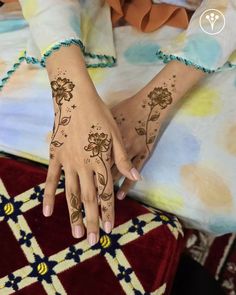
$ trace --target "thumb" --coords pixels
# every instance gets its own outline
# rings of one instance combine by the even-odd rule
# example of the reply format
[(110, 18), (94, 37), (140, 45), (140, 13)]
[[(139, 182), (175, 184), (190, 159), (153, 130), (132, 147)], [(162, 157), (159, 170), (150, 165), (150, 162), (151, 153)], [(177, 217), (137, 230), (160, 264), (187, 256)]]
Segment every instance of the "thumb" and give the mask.
[(141, 180), (141, 176), (138, 171), (133, 165), (131, 161), (130, 161), (127, 153), (124, 147), (124, 145), (121, 138), (117, 138), (116, 136), (114, 137), (113, 138), (113, 153), (114, 161), (117, 167), (117, 168), (120, 172), (123, 175), (129, 179), (135, 181)]

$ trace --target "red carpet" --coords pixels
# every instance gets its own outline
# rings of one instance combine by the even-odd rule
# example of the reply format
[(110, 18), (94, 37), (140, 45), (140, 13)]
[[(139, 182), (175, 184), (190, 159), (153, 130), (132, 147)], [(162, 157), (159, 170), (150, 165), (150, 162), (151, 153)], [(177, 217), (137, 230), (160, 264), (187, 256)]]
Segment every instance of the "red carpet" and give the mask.
[(108, 235), (101, 231), (100, 242), (91, 248), (88, 245), (86, 239), (76, 240), (71, 235), (68, 215), (64, 193), (64, 183), (63, 178), (58, 187), (54, 215), (49, 218), (43, 218), (41, 205), (46, 175), (46, 170), (31, 163), (0, 157), (0, 231), (1, 235), (0, 246), (1, 255), (0, 262), (0, 294), (18, 294), (31, 295), (52, 294), (57, 295), (61, 294), (78, 295), (88, 294), (117, 295), (123, 294), (146, 295), (152, 294), (159, 295), (169, 293), (183, 246), (183, 242), (181, 225), (175, 217), (144, 206), (128, 198), (123, 201), (116, 201), (116, 222), (115, 229)]

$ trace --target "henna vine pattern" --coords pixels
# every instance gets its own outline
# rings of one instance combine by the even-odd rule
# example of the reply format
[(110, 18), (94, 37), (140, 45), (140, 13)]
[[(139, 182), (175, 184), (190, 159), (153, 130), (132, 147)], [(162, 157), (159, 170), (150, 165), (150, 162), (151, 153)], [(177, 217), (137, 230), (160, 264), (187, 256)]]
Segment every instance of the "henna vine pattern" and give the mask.
[[(89, 144), (88, 145), (84, 147), (84, 150), (92, 153), (91, 158), (97, 158), (96, 161), (98, 163), (102, 163), (103, 166), (105, 171), (105, 175), (101, 173), (98, 173), (98, 179), (99, 183), (102, 187), (102, 191), (99, 195), (99, 196), (103, 201), (107, 201), (112, 197), (112, 193), (106, 193), (105, 191), (107, 186), (108, 180), (108, 173), (107, 166), (105, 162), (106, 161), (109, 161), (109, 157), (107, 157), (106, 153), (108, 152), (111, 146), (111, 139), (109, 139), (108, 135), (103, 132), (99, 133), (90, 131), (90, 133), (88, 137), (88, 140)], [(97, 131), (101, 129), (98, 125), (96, 126), (94, 125), (90, 127), (93, 129), (97, 129)], [(106, 158), (104, 162), (103, 156), (104, 152), (105, 153)]]
[[(150, 153), (150, 150), (149, 145), (154, 143), (156, 136), (157, 128), (156, 124), (155, 125), (154, 131), (150, 131), (149, 128), (150, 123), (154, 123), (157, 123), (158, 119), (159, 119), (161, 110), (165, 109), (167, 106), (171, 104), (173, 100), (172, 96), (172, 92), (168, 90), (167, 85), (165, 82), (164, 85), (159, 87), (155, 87), (153, 91), (151, 91), (148, 95), (148, 100), (144, 100), (143, 103), (142, 107), (144, 108), (149, 107), (149, 110), (147, 120), (143, 121), (138, 121), (139, 125), (139, 126), (135, 128), (137, 134), (141, 136), (145, 136), (145, 141), (148, 152)], [(173, 92), (175, 89), (175, 85), (174, 82), (171, 86)], [(175, 75), (173, 75), (173, 78), (175, 78)]]
[(117, 125), (121, 125), (125, 120), (125, 118), (123, 114), (121, 112), (120, 114), (114, 117), (115, 122), (116, 120)]
[(79, 204), (79, 200), (78, 196), (72, 193), (71, 196), (70, 203), (73, 210), (71, 214), (71, 222), (73, 223), (79, 220), (82, 209), (82, 204)]
[[(55, 101), (57, 108), (56, 112), (55, 113), (55, 120), (53, 128), (53, 132), (51, 140), (50, 157), (53, 160), (55, 148), (59, 147), (63, 145), (63, 140), (56, 139), (60, 128), (64, 128), (69, 124), (71, 120), (71, 115), (69, 115), (63, 116), (63, 104), (67, 104), (66, 110), (65, 108), (66, 113), (71, 113), (71, 111), (77, 107), (74, 103), (72, 106), (68, 106), (68, 104), (71, 100), (73, 98), (73, 94), (72, 92), (75, 86), (73, 82), (66, 78), (58, 77), (55, 81), (51, 81), (52, 95)], [(66, 139), (67, 135), (64, 129), (60, 132), (61, 137)]]

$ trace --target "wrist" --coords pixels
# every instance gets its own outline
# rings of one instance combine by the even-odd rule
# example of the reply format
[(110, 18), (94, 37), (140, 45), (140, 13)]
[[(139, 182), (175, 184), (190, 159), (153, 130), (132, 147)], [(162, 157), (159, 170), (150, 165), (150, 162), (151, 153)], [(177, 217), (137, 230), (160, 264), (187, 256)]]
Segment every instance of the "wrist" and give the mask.
[(162, 103), (160, 104), (162, 111), (163, 115), (174, 107), (177, 102), (196, 84), (203, 78), (206, 74), (201, 71), (189, 66), (187, 66), (181, 63), (176, 61), (172, 61), (165, 66), (149, 83), (136, 94), (132, 98), (138, 104), (142, 104), (145, 99), (148, 99), (151, 94), (155, 97), (155, 92), (158, 92), (159, 101), (165, 100), (164, 96), (171, 96), (170, 103), (168, 103), (164, 109)]

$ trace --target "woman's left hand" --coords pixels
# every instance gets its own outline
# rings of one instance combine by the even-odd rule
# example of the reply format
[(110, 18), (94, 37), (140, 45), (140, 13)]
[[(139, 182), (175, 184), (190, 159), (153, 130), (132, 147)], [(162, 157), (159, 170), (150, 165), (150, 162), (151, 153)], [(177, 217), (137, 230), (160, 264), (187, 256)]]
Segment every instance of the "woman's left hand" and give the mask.
[[(115, 106), (111, 109), (113, 116), (117, 123), (128, 155), (134, 166), (140, 171), (148, 158), (149, 158), (156, 144), (160, 129), (172, 111), (174, 106), (184, 95), (188, 91), (207, 74), (193, 67), (187, 66), (177, 61), (171, 61), (142, 89), (132, 97), (125, 100)], [(117, 194), (117, 199), (123, 199), (131, 187), (133, 186), (134, 182), (126, 178), (125, 179)], [(122, 176), (114, 165), (112, 168), (113, 181), (115, 182)]]
[[(113, 116), (117, 123), (120, 130), (125, 147), (129, 157), (136, 169), (140, 171), (153, 150), (163, 119), (161, 113), (162, 110), (172, 103), (172, 94), (165, 88), (161, 88), (156, 88), (145, 96), (139, 95), (126, 99), (111, 109)], [(134, 182), (126, 178), (125, 178), (117, 194), (117, 198), (121, 200), (124, 199), (128, 191), (134, 184)], [(112, 174), (114, 183), (122, 176), (114, 165), (112, 168)], [(160, 102), (160, 96), (165, 96), (165, 98), (161, 98)]]

